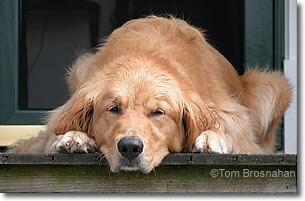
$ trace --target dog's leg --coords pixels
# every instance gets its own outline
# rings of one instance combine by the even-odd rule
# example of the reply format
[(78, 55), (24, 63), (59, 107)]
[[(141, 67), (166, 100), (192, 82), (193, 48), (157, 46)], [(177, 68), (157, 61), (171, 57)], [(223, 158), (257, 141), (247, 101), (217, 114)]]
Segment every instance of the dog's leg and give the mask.
[(56, 152), (62, 152), (75, 153), (75, 152), (79, 153), (83, 152), (87, 153), (90, 152), (94, 152), (96, 147), (94, 139), (90, 138), (87, 134), (79, 131), (70, 131), (62, 135), (58, 135), (56, 140), (53, 145), (53, 148), (54, 146)]
[(196, 139), (193, 146), (193, 151), (206, 152), (222, 153), (237, 154), (260, 154), (264, 152), (261, 148), (257, 143), (257, 137), (255, 133), (255, 128), (253, 128), (251, 117), (249, 115), (249, 110), (243, 106), (235, 102), (226, 102), (221, 109), (214, 110), (214, 114), (217, 118), (215, 125), (203, 131)]
[(220, 153), (224, 154), (228, 153), (227, 145), (225, 140), (223, 136), (220, 134), (212, 130), (209, 130), (202, 132), (198, 138), (196, 140), (194, 144), (193, 151), (194, 152), (207, 152)]

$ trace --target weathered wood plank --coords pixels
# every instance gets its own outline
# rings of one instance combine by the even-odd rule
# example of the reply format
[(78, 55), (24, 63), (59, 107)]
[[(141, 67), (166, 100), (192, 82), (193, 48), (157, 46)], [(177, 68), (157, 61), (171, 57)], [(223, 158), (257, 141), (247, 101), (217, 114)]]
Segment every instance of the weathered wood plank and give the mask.
[(93, 154), (0, 154), (0, 192), (166, 192), (164, 193), (173, 192), (296, 192), (297, 186), (297, 160), (296, 155), (227, 155), (205, 154), (171, 154), (152, 172), (148, 174), (143, 174), (139, 172), (127, 172), (111, 173), (105, 160), (99, 160), (97, 155)]
[[(294, 166), (297, 162), (297, 156), (293, 154), (263, 155), (247, 155), (239, 154), (241, 155), (219, 154), (193, 153), (173, 153), (166, 156), (162, 162), (162, 165), (290, 165)], [(96, 164), (103, 165), (107, 164), (106, 159), (100, 154), (95, 153), (85, 154), (22, 154), (0, 153), (0, 164), (57, 164), (62, 165), (66, 164), (73, 165)]]

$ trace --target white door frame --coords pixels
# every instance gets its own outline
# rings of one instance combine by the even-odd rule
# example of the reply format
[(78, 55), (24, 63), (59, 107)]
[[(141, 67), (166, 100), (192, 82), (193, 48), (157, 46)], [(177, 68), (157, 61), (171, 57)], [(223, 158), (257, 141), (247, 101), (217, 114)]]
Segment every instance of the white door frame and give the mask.
[(284, 121), (284, 154), (297, 154), (297, 137), (298, 133), (297, 124), (298, 121), (297, 116), (297, 77), (298, 73), (297, 66), (298, 62), (297, 61), (297, 0), (285, 0), (285, 49), (284, 70), (285, 76), (288, 78), (293, 88), (293, 94), (292, 101), (290, 105), (285, 114)]

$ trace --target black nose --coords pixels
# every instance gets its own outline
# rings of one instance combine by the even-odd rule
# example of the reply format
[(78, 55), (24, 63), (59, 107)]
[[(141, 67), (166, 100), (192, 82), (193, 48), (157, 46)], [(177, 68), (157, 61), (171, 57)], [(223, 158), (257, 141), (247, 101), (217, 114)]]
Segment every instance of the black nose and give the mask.
[(143, 143), (141, 139), (135, 136), (129, 136), (127, 137), (123, 137), (118, 143), (118, 149), (122, 156), (129, 159), (133, 159), (135, 158), (142, 153), (143, 149)]

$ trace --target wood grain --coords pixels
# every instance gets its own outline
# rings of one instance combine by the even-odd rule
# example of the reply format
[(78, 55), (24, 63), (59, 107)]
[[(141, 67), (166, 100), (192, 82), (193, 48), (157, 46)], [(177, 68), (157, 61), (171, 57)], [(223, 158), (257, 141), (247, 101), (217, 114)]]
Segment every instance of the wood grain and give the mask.
[[(52, 155), (44, 154), (0, 154), (1, 161), (0, 170), (0, 192), (118, 192), (122, 193), (127, 192), (160, 192), (164, 193), (175, 192), (296, 192), (297, 187), (296, 168), (297, 160), (296, 155), (227, 155), (205, 154), (171, 154), (152, 172), (148, 174), (143, 174), (139, 172), (125, 172), (111, 173), (105, 160), (100, 160), (96, 154), (56, 154)], [(253, 172), (252, 176), (244, 174), (244, 170)], [(215, 170), (219, 172), (216, 176), (211, 173)], [(267, 172), (274, 173), (274, 175), (266, 175)], [(254, 175), (257, 173), (265, 173), (265, 175)], [(289, 175), (284, 175), (284, 173), (293, 173)]]

